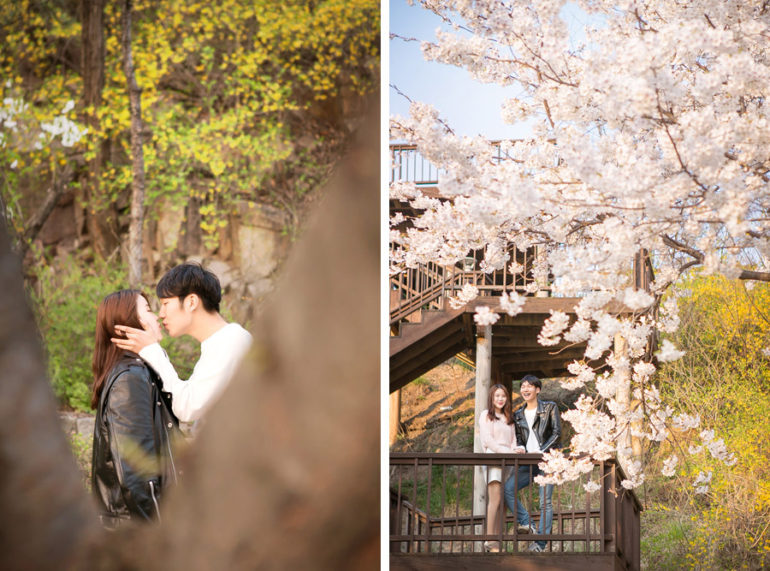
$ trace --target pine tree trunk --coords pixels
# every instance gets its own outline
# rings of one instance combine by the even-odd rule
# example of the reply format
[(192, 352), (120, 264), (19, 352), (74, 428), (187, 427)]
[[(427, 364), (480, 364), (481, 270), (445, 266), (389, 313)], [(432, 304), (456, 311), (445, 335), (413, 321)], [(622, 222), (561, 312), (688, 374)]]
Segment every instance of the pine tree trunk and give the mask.
[(124, 61), (123, 61), (129, 96), (131, 125), (130, 130), (132, 162), (132, 189), (128, 255), (129, 283), (131, 287), (136, 288), (142, 283), (142, 232), (144, 217), (145, 178), (143, 157), (142, 138), (143, 125), (141, 111), (141, 90), (136, 81), (133, 64), (131, 46), (131, 24), (132, 0), (124, 0), (123, 11), (123, 31), (122, 38)]

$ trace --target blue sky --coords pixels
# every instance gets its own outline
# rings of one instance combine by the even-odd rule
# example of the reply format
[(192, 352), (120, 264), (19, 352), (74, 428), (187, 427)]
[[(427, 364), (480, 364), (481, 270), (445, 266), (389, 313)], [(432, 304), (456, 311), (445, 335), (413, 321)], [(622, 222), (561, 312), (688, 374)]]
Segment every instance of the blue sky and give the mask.
[[(484, 84), (474, 81), (465, 70), (453, 66), (425, 61), (420, 50), (420, 42), (406, 42), (398, 38), (390, 39), (390, 61), (388, 86), (390, 98), (390, 114), (408, 116), (409, 102), (389, 86), (394, 85), (403, 93), (413, 100), (432, 104), (458, 135), (474, 136), (480, 134), (491, 139), (510, 139), (522, 137), (526, 132), (525, 128), (504, 124), (500, 116), (501, 103), (507, 98), (517, 95), (517, 86), (502, 87), (494, 84)], [(440, 28), (452, 31), (441, 19), (418, 4), (409, 6), (405, 0), (389, 0), (389, 22), (390, 32), (408, 38), (415, 38), (419, 40), (435, 40), (435, 29)], [(561, 14), (570, 24), (570, 33), (573, 43), (583, 39), (582, 27), (587, 24), (596, 25), (598, 19), (589, 17), (573, 5), (567, 4)]]
[[(458, 135), (472, 136), (481, 134), (489, 138), (500, 139), (521, 137), (521, 131), (503, 123), (500, 117), (500, 105), (505, 98), (512, 95), (512, 89), (473, 81), (465, 70), (453, 66), (424, 61), (419, 42), (406, 42), (396, 38), (390, 40), (390, 73), (389, 82), (413, 100), (432, 104)], [(410, 6), (403, 0), (390, 0), (390, 32), (420, 40), (434, 40), (436, 28), (450, 29), (436, 15), (418, 5)], [(409, 102), (389, 86), (390, 93), (390, 114), (408, 116)]]

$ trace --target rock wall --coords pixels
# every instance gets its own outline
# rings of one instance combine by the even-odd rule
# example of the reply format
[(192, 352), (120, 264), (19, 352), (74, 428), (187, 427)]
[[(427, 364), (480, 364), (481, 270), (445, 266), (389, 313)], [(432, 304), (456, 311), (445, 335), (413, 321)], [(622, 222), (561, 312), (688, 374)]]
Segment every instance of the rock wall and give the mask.
[[(154, 286), (162, 274), (175, 265), (187, 261), (198, 261), (218, 275), (223, 287), (224, 306), (232, 313), (232, 318), (241, 323), (250, 323), (262, 299), (271, 291), (278, 271), (290, 248), (292, 241), (287, 229), (291, 221), (284, 211), (268, 205), (243, 203), (228, 217), (227, 224), (208, 245), (203, 238), (198, 219), (194, 214), (199, 206), (193, 202), (176, 206), (167, 201), (159, 201), (147, 215), (143, 239), (144, 253), (143, 277), (146, 284)], [(61, 199), (41, 230), (37, 240), (38, 245), (48, 248), (55, 255), (64, 255), (88, 246), (88, 237), (83, 235), (76, 221), (83, 219), (72, 193), (67, 193)], [(127, 218), (118, 222), (122, 236), (127, 236)], [(127, 256), (127, 239), (119, 251), (123, 261)]]
[(82, 413), (64, 412), (59, 414), (63, 430), (68, 437), (78, 434), (87, 442), (91, 441), (93, 437), (95, 418), (93, 415)]
[[(147, 266), (146, 279), (155, 283), (165, 271), (178, 264), (187, 261), (199, 262), (217, 275), (222, 285), (224, 304), (232, 313), (232, 318), (241, 323), (250, 322), (261, 301), (272, 289), (277, 273), (291, 246), (291, 240), (286, 230), (289, 222), (286, 213), (277, 208), (259, 204), (250, 206), (245, 202), (240, 204), (236, 213), (229, 216), (227, 225), (219, 231), (214, 244), (207, 247), (198, 225), (191, 227), (183, 209), (163, 206), (157, 209), (158, 215), (153, 224), (146, 225), (145, 234)], [(198, 233), (197, 239), (190, 239), (190, 232)]]

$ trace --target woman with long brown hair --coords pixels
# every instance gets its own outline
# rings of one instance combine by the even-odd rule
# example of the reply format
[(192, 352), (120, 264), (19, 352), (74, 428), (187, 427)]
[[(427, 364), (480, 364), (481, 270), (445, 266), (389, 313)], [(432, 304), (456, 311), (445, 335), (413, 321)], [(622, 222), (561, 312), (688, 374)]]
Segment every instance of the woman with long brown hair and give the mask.
[[(481, 413), (479, 420), (479, 427), (482, 446), (485, 453), (523, 453), (525, 449), (517, 444), (515, 428), (513, 422), (512, 405), (510, 395), (505, 386), (501, 384), (495, 384), (489, 389), (488, 408)], [(503, 512), (502, 507), (502, 488), (503, 476), (501, 467), (488, 467), (486, 471), (487, 475), (487, 493), (488, 497), (487, 512), (487, 534), (500, 534)], [(492, 552), (500, 552), (499, 541), (488, 541), (484, 543), (485, 550)]]
[(179, 432), (177, 420), (174, 416), (167, 398), (161, 391), (158, 377), (136, 354), (120, 349), (109, 340), (117, 335), (114, 325), (121, 324), (154, 331), (160, 339), (160, 329), (156, 317), (151, 311), (147, 300), (139, 290), (122, 290), (106, 296), (97, 310), (95, 345), (92, 367), (94, 382), (91, 404), (96, 410), (94, 434), (92, 474), (92, 490), (102, 509), (102, 520), (106, 527), (115, 528), (124, 520), (133, 519), (148, 520), (160, 517), (159, 500), (162, 491), (177, 479), (172, 448)]

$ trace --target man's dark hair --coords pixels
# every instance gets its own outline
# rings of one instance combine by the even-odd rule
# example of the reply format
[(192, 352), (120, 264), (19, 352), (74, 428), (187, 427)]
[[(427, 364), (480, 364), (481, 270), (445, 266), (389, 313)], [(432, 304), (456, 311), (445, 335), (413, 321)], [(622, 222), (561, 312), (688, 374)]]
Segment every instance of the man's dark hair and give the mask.
[(528, 374), (521, 379), (521, 384), (526, 382), (535, 387), (542, 390), (542, 384), (541, 380), (534, 375)]
[(159, 281), (156, 288), (158, 298), (165, 298), (178, 297), (181, 303), (188, 294), (196, 294), (200, 299), (205, 310), (209, 312), (215, 311), (219, 312), (221, 297), (221, 287), (218, 278), (210, 271), (203, 268), (200, 264), (192, 263), (186, 263), (170, 269)]

